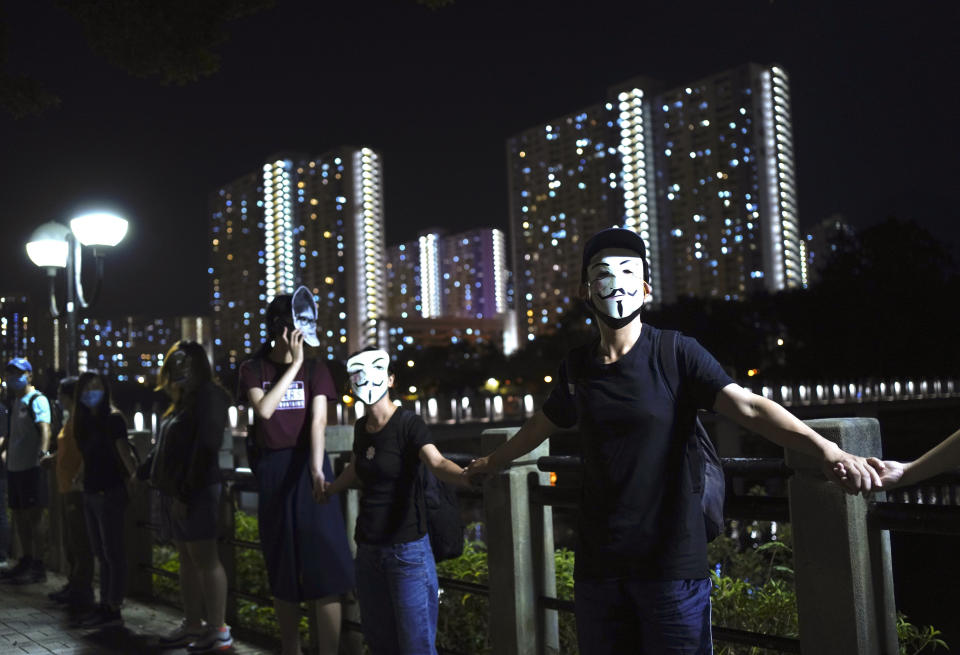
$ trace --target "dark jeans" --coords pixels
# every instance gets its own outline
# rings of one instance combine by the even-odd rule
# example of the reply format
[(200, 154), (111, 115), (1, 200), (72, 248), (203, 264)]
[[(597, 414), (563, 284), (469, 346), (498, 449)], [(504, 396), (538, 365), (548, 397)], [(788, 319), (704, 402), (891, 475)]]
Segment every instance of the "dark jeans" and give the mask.
[(356, 566), (357, 588), (363, 634), (373, 655), (436, 655), (435, 643), (438, 612), (438, 581), (429, 539), (427, 535), (412, 542), (382, 546), (359, 543), (357, 547)]
[(621, 655), (632, 654), (655, 655), (711, 655), (712, 651), (710, 591), (710, 579), (692, 580), (641, 580), (640, 579), (576, 580), (575, 585), (575, 612), (580, 655)]
[(100, 564), (100, 603), (108, 605), (113, 608), (119, 608), (124, 596), (126, 577), (126, 559), (123, 542), (124, 524), (124, 514), (128, 501), (127, 491), (122, 484), (104, 492), (84, 492), (84, 500), (87, 528), (91, 546)]
[(73, 599), (85, 602), (92, 599), (92, 585), (94, 570), (93, 555), (87, 529), (84, 498), (84, 491), (70, 491), (60, 495), (61, 519), (63, 530), (63, 540), (68, 567), (67, 577)]

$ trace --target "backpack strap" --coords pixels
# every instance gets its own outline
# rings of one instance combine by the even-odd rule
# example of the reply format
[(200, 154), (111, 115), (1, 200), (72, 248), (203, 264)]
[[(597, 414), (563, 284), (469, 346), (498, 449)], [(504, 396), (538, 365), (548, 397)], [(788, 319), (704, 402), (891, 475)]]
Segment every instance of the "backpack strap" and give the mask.
[[(674, 330), (660, 330), (660, 363), (668, 389), (675, 400), (678, 413), (678, 429), (682, 429), (681, 421), (685, 418), (684, 414), (687, 410), (681, 398), (681, 384), (677, 353), (677, 346), (679, 339), (679, 333)], [(704, 483), (703, 464), (696, 428), (697, 416), (693, 414), (694, 421), (686, 445), (686, 457), (689, 469), (691, 484), (695, 493), (702, 493)]]
[(28, 397), (24, 398), (24, 402), (26, 405), (31, 418), (31, 425), (36, 426), (36, 413), (33, 407), (33, 404), (38, 397), (42, 395), (42, 394), (39, 390), (35, 389)]

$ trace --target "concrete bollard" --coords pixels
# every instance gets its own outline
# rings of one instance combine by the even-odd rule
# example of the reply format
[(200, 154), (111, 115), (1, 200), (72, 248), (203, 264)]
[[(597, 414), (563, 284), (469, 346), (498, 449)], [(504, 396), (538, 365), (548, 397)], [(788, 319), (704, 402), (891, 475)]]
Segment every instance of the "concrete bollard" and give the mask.
[[(484, 513), (486, 525), (490, 595), (489, 599), (490, 613), (488, 628), (493, 652), (499, 655), (553, 655), (559, 652), (559, 643), (556, 611), (541, 612), (538, 598), (542, 595), (556, 596), (552, 511), (549, 507), (530, 509), (529, 484), (542, 482), (546, 475), (536, 471), (536, 459), (549, 454), (548, 440), (526, 456), (516, 461), (512, 467), (489, 478), (484, 485)], [(487, 429), (481, 434), (481, 448), (485, 456), (514, 436), (517, 428)]]
[[(354, 430), (353, 425), (328, 425), (325, 432), (325, 450), (331, 461), (331, 465), (336, 473), (338, 460), (349, 462), (352, 450)], [(350, 488), (341, 498), (341, 507), (343, 511), (345, 527), (352, 555), (356, 556), (356, 544), (354, 540), (354, 530), (359, 510), (359, 490)], [(358, 631), (342, 630), (339, 651), (341, 655), (361, 655), (364, 651), (362, 635)], [(358, 602), (352, 593), (343, 599), (342, 612), (343, 620), (355, 623), (361, 622)], [(311, 612), (311, 641), (313, 641), (313, 628), (316, 618)]]
[[(843, 653), (847, 655), (898, 655), (889, 532), (867, 529), (867, 500), (861, 496), (851, 496), (825, 479), (816, 460), (792, 451), (785, 451), (785, 461), (796, 472), (789, 481), (789, 505), (793, 532), (801, 650), (804, 655), (820, 655), (824, 653)], [(807, 420), (807, 425), (851, 454), (863, 456), (881, 456), (880, 424), (872, 417)], [(874, 500), (885, 500), (881, 491)]]

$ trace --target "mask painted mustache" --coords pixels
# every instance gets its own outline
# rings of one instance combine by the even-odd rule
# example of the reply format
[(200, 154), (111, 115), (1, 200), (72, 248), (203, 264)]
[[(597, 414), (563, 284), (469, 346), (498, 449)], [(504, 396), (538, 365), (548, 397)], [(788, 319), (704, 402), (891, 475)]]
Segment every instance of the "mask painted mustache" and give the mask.
[(611, 290), (611, 292), (605, 295), (601, 293), (598, 293), (600, 299), (605, 300), (609, 299), (612, 297), (619, 295), (631, 296), (631, 297), (635, 296), (638, 292), (638, 290), (634, 290), (633, 292), (627, 292), (622, 288), (618, 288)]
[(363, 381), (354, 383), (357, 388), (362, 387), (370, 385), (377, 387), (383, 386), (386, 382), (375, 383), (368, 380)]

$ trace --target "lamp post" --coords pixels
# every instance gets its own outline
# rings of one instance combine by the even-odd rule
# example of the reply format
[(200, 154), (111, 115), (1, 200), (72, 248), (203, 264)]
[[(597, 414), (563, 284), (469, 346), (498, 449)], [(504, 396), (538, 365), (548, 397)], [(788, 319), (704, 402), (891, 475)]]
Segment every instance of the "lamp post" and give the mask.
[[(118, 244), (127, 232), (128, 222), (119, 216), (102, 212), (96, 212), (75, 217), (70, 222), (69, 228), (57, 222), (48, 222), (37, 228), (26, 245), (27, 254), (34, 264), (46, 270), (49, 279), (51, 316), (56, 319), (61, 315), (56, 302), (55, 283), (57, 269), (66, 269), (66, 288), (65, 309), (67, 328), (66, 371), (69, 376), (78, 374), (77, 317), (77, 305), (85, 309), (92, 305), (98, 298), (103, 276), (103, 260), (106, 250)], [(96, 283), (93, 295), (89, 302), (85, 297), (81, 280), (82, 262), (82, 246), (92, 246), (96, 265)]]

